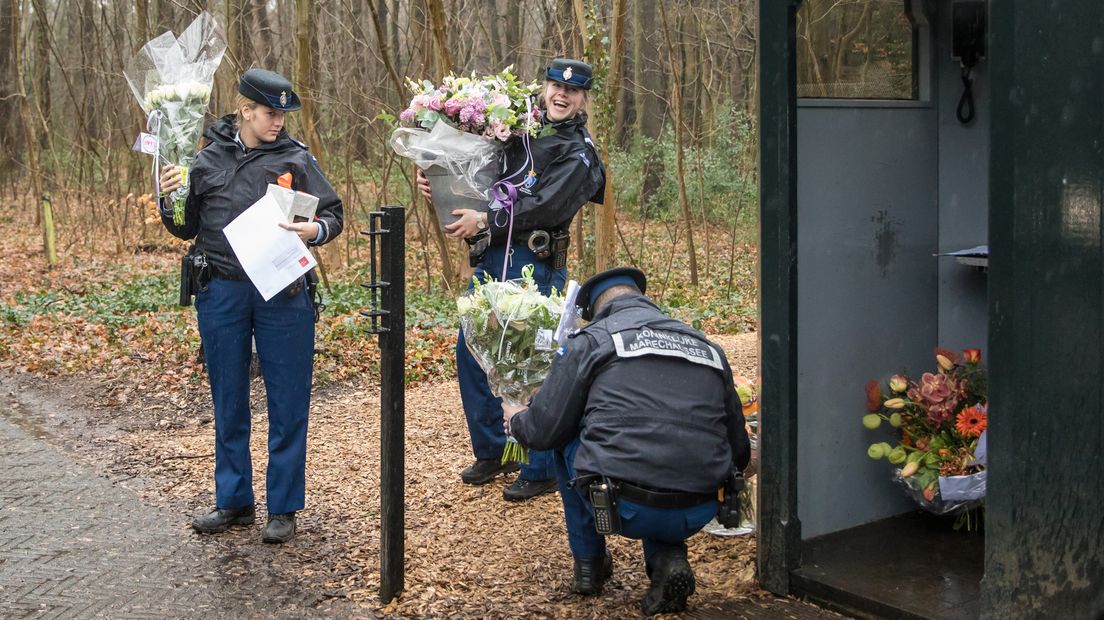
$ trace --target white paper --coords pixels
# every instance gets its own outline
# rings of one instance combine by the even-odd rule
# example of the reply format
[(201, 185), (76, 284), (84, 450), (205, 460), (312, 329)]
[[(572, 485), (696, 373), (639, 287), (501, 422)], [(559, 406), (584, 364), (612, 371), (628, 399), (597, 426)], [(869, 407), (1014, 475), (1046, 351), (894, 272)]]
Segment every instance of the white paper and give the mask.
[(569, 280), (565, 292), (564, 307), (561, 318), (553, 337), (556, 342), (562, 342), (566, 336), (575, 330), (580, 319), (579, 313), (576, 305), (576, 301), (580, 286), (575, 280)]
[(280, 207), (272, 196), (266, 195), (251, 206), (224, 228), (224, 232), (231, 247), (247, 275), (266, 301), (270, 299), (317, 264), (315, 259), (296, 233), (280, 228), (279, 223), (287, 221)]
[(307, 193), (286, 188), (273, 184), (268, 184), (267, 194), (273, 197), (283, 212), (288, 223), (297, 222), (308, 222), (313, 221), (319, 200), (316, 196)]
[(131, 149), (148, 155), (156, 155), (158, 150), (158, 140), (157, 136), (142, 132)]
[(989, 245), (979, 245), (977, 246), (957, 251), (938, 254), (933, 254), (933, 256), (971, 257), (989, 257)]

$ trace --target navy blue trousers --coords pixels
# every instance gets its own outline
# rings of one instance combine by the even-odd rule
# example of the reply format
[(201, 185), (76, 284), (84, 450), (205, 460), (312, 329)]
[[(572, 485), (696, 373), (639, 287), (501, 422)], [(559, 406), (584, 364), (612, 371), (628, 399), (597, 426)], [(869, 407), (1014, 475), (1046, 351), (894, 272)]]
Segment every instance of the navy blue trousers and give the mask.
[[(489, 387), (485, 373), (467, 348), (462, 329), (457, 337), (456, 362), (460, 391), (474, 454), (477, 459), (500, 459), (506, 442), (502, 418), (501, 399), (493, 395)], [(554, 270), (550, 261), (539, 261), (527, 247), (514, 245), (507, 268), (506, 279), (520, 278), (523, 266), (534, 264), (534, 278), (542, 294), (548, 295), (553, 287), (562, 292), (566, 282), (566, 269)], [(519, 477), (526, 480), (549, 480), (555, 476), (552, 451), (529, 451), (529, 464), (522, 466)], [(474, 276), (483, 281), (485, 273), (489, 273), (497, 280), (501, 279), (507, 247), (499, 245), (489, 248), (480, 266), (475, 269)]]
[(249, 367), (254, 338), (266, 389), (269, 423), (268, 434), (268, 462), (266, 490), (267, 510), (271, 515), (299, 511), (304, 507), (306, 440), (313, 366), (314, 312), (305, 288), (292, 298), (281, 292), (266, 303), (251, 282), (213, 279), (205, 291), (198, 294), (195, 302), (213, 398), (216, 436), (215, 463), (216, 507), (229, 509), (253, 505), (252, 467), (249, 447), (251, 428)]
[[(709, 501), (693, 507), (676, 509), (653, 508), (622, 499), (618, 504), (622, 536), (642, 541), (645, 565), (651, 567), (654, 556), (661, 551), (672, 550), (686, 555), (685, 540), (697, 532), (713, 518), (717, 511), (717, 501)], [(578, 436), (562, 450), (555, 453), (556, 473), (563, 505), (570, 549), (575, 559), (595, 559), (605, 554), (605, 538), (595, 531), (593, 508), (585, 488), (574, 488), (568, 483), (577, 476), (573, 463), (580, 441)]]

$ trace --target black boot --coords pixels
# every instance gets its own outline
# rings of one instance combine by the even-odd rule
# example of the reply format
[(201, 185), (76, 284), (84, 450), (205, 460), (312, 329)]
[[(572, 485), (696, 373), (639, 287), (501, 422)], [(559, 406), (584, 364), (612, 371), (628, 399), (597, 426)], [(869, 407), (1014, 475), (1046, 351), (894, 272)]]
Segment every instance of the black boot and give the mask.
[(574, 559), (574, 584), (573, 588), (576, 593), (587, 596), (600, 594), (605, 581), (612, 576), (612, 559), (607, 550), (602, 558)]
[(503, 464), (497, 459), (477, 459), (473, 464), (461, 472), (461, 478), (463, 482), (467, 484), (478, 485), (486, 484), (495, 478), (499, 473), (507, 473), (519, 470), (520, 464), (513, 462)]
[(216, 508), (206, 515), (193, 519), (191, 524), (196, 533), (209, 534), (225, 532), (231, 525), (250, 525), (254, 523), (255, 517), (255, 510), (253, 504), (249, 506), (231, 509)]
[(278, 544), (287, 542), (292, 539), (296, 531), (295, 512), (281, 514), (269, 514), (268, 522), (263, 533), (262, 540), (266, 543), (271, 543)]
[(556, 491), (558, 485), (556, 479), (540, 480), (527, 480), (519, 478), (505, 488), (503, 494), (504, 499), (508, 501), (525, 501), (539, 496), (543, 494)]
[(694, 593), (696, 584), (693, 572), (687, 560), (686, 551), (671, 550), (657, 553), (649, 567), (649, 574), (651, 578), (651, 586), (641, 601), (641, 611), (647, 616), (662, 613), (675, 613), (683, 611), (686, 607), (687, 598)]

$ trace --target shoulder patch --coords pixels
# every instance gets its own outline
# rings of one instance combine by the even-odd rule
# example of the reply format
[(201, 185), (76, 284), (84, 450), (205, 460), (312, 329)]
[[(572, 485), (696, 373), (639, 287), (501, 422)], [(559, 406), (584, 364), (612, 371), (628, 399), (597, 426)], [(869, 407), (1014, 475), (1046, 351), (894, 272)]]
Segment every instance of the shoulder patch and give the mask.
[(578, 154), (580, 158), (583, 162), (588, 168), (592, 165), (591, 164), (589, 160), (585, 151)]
[(617, 357), (625, 358), (638, 357), (650, 355), (679, 358), (692, 363), (704, 365), (719, 370), (723, 370), (723, 364), (720, 355), (713, 346), (699, 339), (681, 333), (644, 327), (637, 329), (631, 329), (611, 334)]

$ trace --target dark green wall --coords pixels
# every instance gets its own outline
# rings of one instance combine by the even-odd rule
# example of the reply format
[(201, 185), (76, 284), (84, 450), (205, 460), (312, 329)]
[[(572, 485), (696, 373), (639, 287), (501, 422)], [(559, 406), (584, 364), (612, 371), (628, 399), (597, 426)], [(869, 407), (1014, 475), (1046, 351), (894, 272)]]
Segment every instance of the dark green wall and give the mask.
[(983, 611), (984, 618), (1095, 618), (1104, 612), (1104, 423), (1102, 416), (1104, 289), (1102, 282), (1101, 210), (1104, 169), (1104, 3), (1099, 0), (991, 0), (992, 135), (990, 225), (990, 457)]
[(797, 244), (796, 131), (795, 9), (798, 0), (769, 0), (759, 3), (760, 39), (761, 287), (761, 409), (770, 413), (760, 426), (761, 442), (760, 504), (758, 550), (759, 579), (764, 588), (781, 595), (789, 592), (789, 572), (799, 564), (800, 524), (797, 518), (797, 358), (796, 354), (797, 330)]

